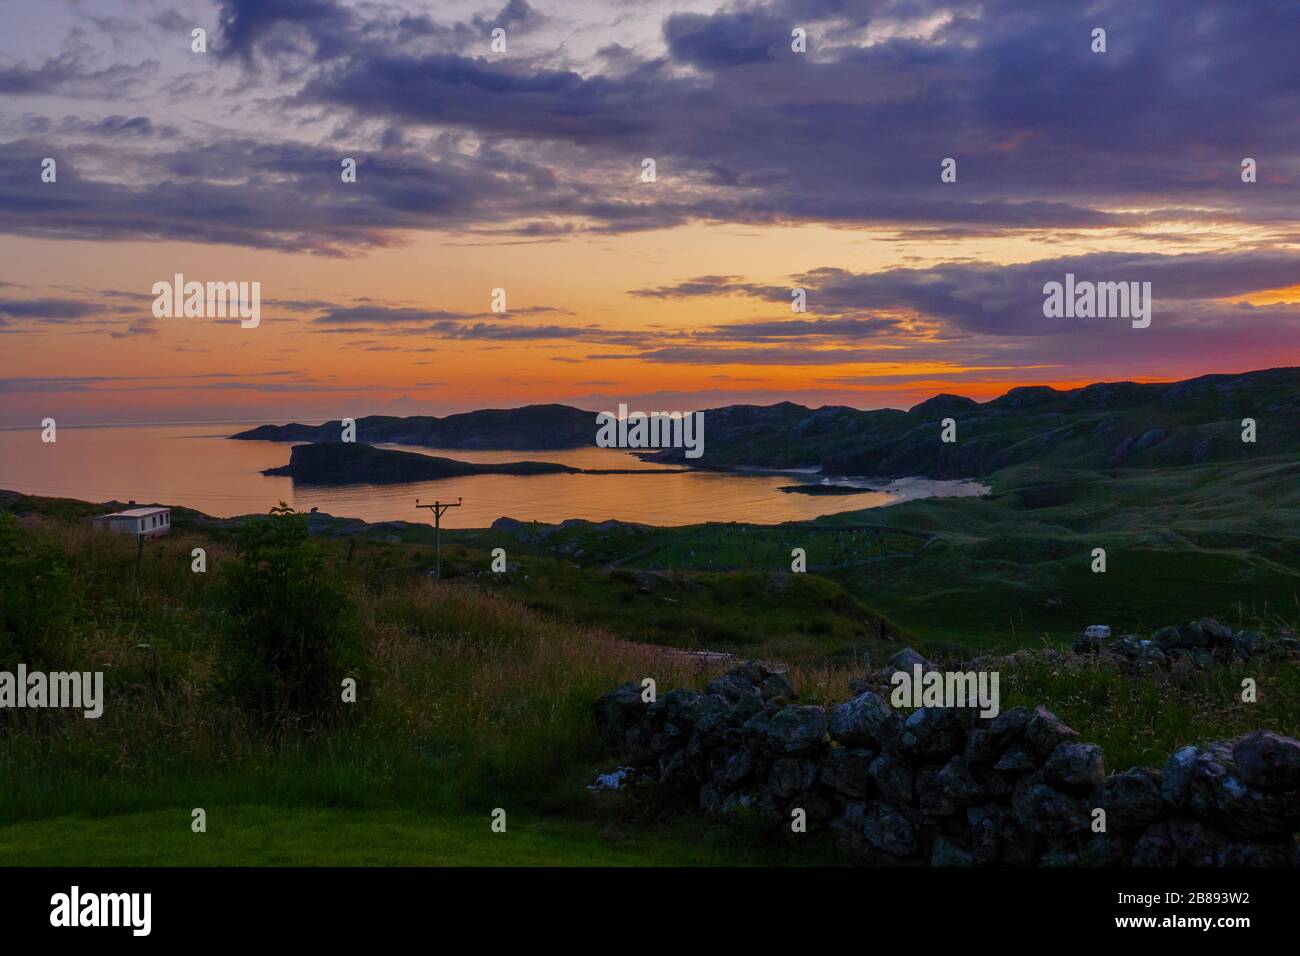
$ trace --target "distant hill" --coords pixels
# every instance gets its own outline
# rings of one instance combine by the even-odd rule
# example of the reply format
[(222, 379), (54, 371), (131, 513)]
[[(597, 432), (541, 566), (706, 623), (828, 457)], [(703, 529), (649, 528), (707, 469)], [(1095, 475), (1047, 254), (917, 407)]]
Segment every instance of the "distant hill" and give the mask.
[[(679, 448), (647, 453), (648, 460), (708, 468), (760, 467), (778, 469), (820, 467), (824, 473), (892, 478), (916, 475), (942, 479), (986, 476), (1007, 467), (1028, 462), (1092, 468), (1163, 466), (1300, 453), (1300, 368), (1279, 368), (1232, 375), (1209, 375), (1170, 384), (1100, 383), (1062, 392), (1046, 386), (1020, 387), (983, 404), (957, 395), (940, 394), (905, 411), (890, 409), (864, 411), (838, 405), (813, 410), (787, 401), (769, 406), (735, 405), (705, 411), (704, 457), (690, 461)], [(472, 449), (559, 449), (595, 444), (595, 413), (554, 403), (441, 417), (366, 417), (357, 421), (358, 441)], [(231, 437), (280, 441), (338, 441), (340, 422), (317, 425), (262, 426)], [(941, 422), (949, 417), (957, 423), (955, 443), (940, 442)], [(1256, 444), (1241, 442), (1243, 418), (1256, 419)]]
[[(891, 409), (863, 411), (837, 405), (814, 410), (786, 402), (770, 406), (732, 406), (705, 412), (704, 456), (692, 463), (676, 448), (646, 456), (651, 460), (717, 467), (821, 468), (824, 473), (892, 478), (916, 475), (938, 478), (981, 477), (1021, 463), (1091, 468), (1154, 467), (1300, 453), (1300, 368), (1281, 368), (1233, 375), (1210, 375), (1185, 381), (1159, 384), (1101, 383), (1063, 392), (1044, 386), (1017, 388), (984, 404), (955, 395), (938, 395), (905, 412)], [(941, 424), (946, 417), (956, 421), (956, 442), (940, 442)], [(1256, 443), (1242, 442), (1242, 419), (1256, 420)]]
[[(441, 418), (430, 416), (399, 417), (389, 416), (367, 416), (356, 420), (357, 442), (399, 444), (440, 448), (473, 449), (563, 449), (595, 444), (595, 413), (559, 404), (548, 404), (509, 409), (491, 409), (451, 415)], [(342, 429), (341, 420), (333, 420), (316, 426), (299, 424), (263, 425), (229, 437), (243, 440), (339, 442)]]

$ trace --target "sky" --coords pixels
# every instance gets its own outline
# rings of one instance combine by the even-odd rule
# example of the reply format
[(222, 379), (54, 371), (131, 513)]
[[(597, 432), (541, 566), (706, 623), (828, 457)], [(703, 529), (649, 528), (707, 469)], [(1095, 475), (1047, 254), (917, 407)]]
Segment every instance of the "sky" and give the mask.
[[(433, 414), (544, 402), (681, 411), (739, 403), (908, 407), (941, 391), (987, 400), (1017, 385), (1166, 380), (1300, 364), (1300, 5), (1291, 0), (1228, 4), (1198, 0), (937, 3), (929, 0), (773, 0), (728, 4), (648, 0), (445, 2), (306, 0), (0, 0), (0, 424), (304, 420), (376, 414)], [(1043, 285), (1070, 274), (1080, 281), (1151, 283), (1151, 320), (1045, 316)], [(185, 280), (259, 283), (261, 319), (254, 329), (226, 317), (155, 317), (153, 284)], [(793, 289), (804, 289), (806, 311), (793, 311)]]

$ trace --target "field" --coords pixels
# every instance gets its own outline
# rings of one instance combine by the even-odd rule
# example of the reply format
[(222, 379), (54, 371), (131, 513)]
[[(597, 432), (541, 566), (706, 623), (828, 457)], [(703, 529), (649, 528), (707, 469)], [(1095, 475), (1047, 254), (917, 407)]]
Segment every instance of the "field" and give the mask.
[[(429, 581), (432, 551), (424, 528), (344, 535), (326, 518), (313, 540), (355, 607), (364, 660), (358, 707), (320, 725), (264, 727), (230, 704), (217, 678), (224, 653), (216, 588), (234, 551), (233, 532), (178, 509), (173, 535), (148, 543), (136, 577), (134, 541), (85, 527), (94, 505), (6, 496), (20, 556), (45, 547), (66, 560), (66, 659), (107, 673), (110, 703), (99, 721), (54, 711), (5, 711), (0, 729), (0, 863), (525, 863), (673, 864), (813, 862), (823, 853), (713, 826), (651, 798), (633, 805), (586, 790), (596, 773), (615, 765), (598, 740), (591, 701), (615, 684), (654, 675), (660, 689), (701, 684), (722, 666), (671, 650), (704, 647), (787, 661), (806, 700), (829, 702), (847, 697), (847, 682), (910, 641), (932, 654), (959, 656), (998, 648), (1054, 646), (1093, 617), (1141, 630), (1210, 613), (1276, 631), (1297, 621), (1294, 519), (1296, 464), (1273, 462), (1228, 474), (1075, 479), (1029, 471), (1006, 475), (989, 499), (921, 502), (782, 528), (600, 529), (579, 522), (563, 528), (456, 532), (444, 544), (445, 582)], [(1160, 763), (1173, 747), (1262, 727), (1300, 734), (1300, 680), (1293, 665), (1250, 665), (1261, 700), (1249, 708), (1238, 703), (1239, 666), (1173, 684), (1055, 657), (1035, 657), (1002, 667), (1004, 706), (1044, 703), (1107, 753), (1111, 769)], [(1106, 546), (1111, 560), (1106, 576), (1086, 570), (1091, 546)], [(507, 547), (511, 570), (500, 576), (488, 571), (492, 547)], [(789, 548), (807, 548), (809, 573), (789, 573)], [(488, 817), (499, 806), (510, 814), (507, 834), (492, 834)], [(207, 810), (208, 833), (189, 832), (193, 807)], [(194, 547), (206, 548), (207, 572), (190, 571)], [(1171, 528), (1168, 508), (1188, 516)]]

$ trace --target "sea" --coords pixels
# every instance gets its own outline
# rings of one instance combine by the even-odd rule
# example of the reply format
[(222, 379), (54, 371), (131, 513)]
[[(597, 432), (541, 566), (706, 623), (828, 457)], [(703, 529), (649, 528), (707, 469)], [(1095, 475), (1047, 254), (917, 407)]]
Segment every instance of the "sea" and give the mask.
[[(265, 512), (282, 501), (303, 512), (315, 508), (332, 515), (375, 522), (393, 520), (433, 523), (430, 511), (416, 508), (416, 502), (462, 502), (443, 516), (444, 527), (484, 528), (500, 517), (554, 524), (567, 519), (616, 520), (662, 526), (718, 522), (773, 524), (884, 506), (915, 498), (987, 494), (988, 488), (975, 482), (906, 478), (891, 482), (858, 476), (819, 476), (809, 470), (779, 473), (757, 469), (726, 473), (700, 471), (674, 474), (559, 475), (484, 475), (399, 484), (302, 487), (287, 477), (266, 477), (259, 472), (288, 463), (291, 443), (229, 440), (229, 436), (256, 423), (59, 426), (55, 443), (43, 443), (39, 427), (0, 430), (0, 488), (40, 496), (183, 506), (220, 518)], [(651, 470), (663, 468), (619, 449), (519, 450), (477, 451), (384, 445), (391, 448), (472, 462), (549, 461), (577, 467)], [(813, 480), (869, 489), (860, 494), (816, 496), (779, 491), (782, 486)]]

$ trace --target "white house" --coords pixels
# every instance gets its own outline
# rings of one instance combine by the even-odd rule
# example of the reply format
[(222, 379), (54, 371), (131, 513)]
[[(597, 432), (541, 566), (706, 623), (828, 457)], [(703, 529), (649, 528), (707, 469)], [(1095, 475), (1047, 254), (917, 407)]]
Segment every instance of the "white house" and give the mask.
[(170, 509), (162, 507), (146, 507), (130, 509), (96, 517), (91, 520), (95, 527), (116, 532), (150, 537), (168, 533), (170, 529)]

